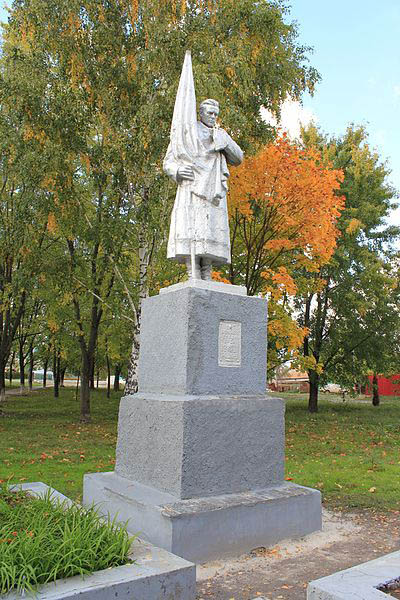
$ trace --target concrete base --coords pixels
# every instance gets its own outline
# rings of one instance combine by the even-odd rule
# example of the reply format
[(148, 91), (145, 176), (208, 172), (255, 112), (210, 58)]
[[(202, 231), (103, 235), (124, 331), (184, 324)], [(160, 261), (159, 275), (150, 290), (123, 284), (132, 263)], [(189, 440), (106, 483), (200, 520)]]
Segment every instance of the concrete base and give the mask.
[(174, 496), (124, 478), (112, 472), (85, 475), (83, 504), (95, 503), (102, 514), (118, 515), (119, 520), (128, 521), (128, 530), (137, 532), (152, 543), (188, 560), (199, 563), (218, 558), (239, 555), (256, 547), (272, 545), (284, 539), (301, 537), (321, 528), (321, 492), (287, 482), (261, 490), (184, 500), (177, 500)]
[(307, 591), (307, 600), (348, 600), (352, 598), (359, 600), (389, 600), (390, 596), (379, 590), (384, 589), (385, 585), (400, 577), (400, 551), (385, 555), (379, 558), (333, 574), (329, 576), (310, 582)]

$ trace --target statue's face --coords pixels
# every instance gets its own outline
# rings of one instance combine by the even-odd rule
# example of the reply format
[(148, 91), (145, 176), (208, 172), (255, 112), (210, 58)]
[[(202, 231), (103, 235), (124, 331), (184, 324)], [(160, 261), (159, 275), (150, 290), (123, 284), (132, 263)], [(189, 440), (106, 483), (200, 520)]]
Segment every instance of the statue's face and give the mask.
[(200, 121), (205, 125), (210, 128), (214, 127), (219, 113), (219, 108), (215, 106), (205, 104), (207, 105), (202, 106), (200, 110)]

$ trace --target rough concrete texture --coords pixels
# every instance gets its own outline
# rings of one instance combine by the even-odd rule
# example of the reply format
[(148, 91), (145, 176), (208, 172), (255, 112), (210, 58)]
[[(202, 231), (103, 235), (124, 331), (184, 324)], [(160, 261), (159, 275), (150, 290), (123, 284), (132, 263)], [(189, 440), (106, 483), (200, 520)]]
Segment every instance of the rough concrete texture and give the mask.
[(188, 287), (204, 289), (220, 292), (246, 296), (247, 292), (246, 287), (242, 286), (233, 285), (215, 281), (210, 280), (194, 279), (192, 278), (184, 282), (179, 283), (169, 286), (165, 288), (161, 288), (159, 293), (164, 294), (183, 289)]
[(195, 562), (202, 562), (227, 556), (235, 556), (259, 546), (267, 546), (288, 538), (299, 538), (321, 528), (321, 499), (318, 491), (287, 483), (256, 491), (179, 501), (112, 473), (87, 474), (84, 479), (84, 504), (95, 502), (103, 514), (118, 515), (119, 519), (129, 522), (128, 526), (131, 531), (139, 530), (145, 538), (179, 556)]
[(381, 557), (375, 560), (361, 564), (346, 570), (338, 572), (324, 578), (310, 582), (307, 591), (307, 600), (383, 600), (388, 599), (388, 595), (376, 588), (383, 584), (399, 577), (400, 573), (400, 551), (398, 551)]
[[(266, 385), (266, 343), (267, 303), (265, 299), (243, 296), (194, 287), (185, 287), (174, 292), (151, 297), (144, 300), (143, 305), (141, 327), (141, 344), (138, 376), (139, 392), (169, 394), (256, 395), (265, 393)], [(224, 367), (218, 365), (218, 351), (219, 329), (221, 321), (241, 322), (241, 367)]]
[[(42, 600), (65, 600), (78, 598), (82, 600), (108, 600), (112, 598), (123, 600), (194, 600), (196, 591), (196, 566), (183, 559), (140, 539), (136, 539), (133, 544), (130, 557), (135, 563), (96, 572), (84, 578), (78, 576), (59, 580), (55, 583), (48, 584), (41, 586), (33, 597)], [(15, 486), (40, 495), (45, 495), (49, 489), (54, 500), (71, 501), (43, 483), (39, 482), (33, 484), (27, 483), (22, 486)], [(22, 597), (16, 593), (7, 594), (7, 600), (16, 600)]]
[(283, 481), (284, 475), (284, 402), (280, 399), (261, 396), (248, 397), (172, 396), (143, 394), (122, 398), (120, 408), (116, 466), (116, 474), (170, 494), (178, 499), (184, 499), (244, 492), (250, 490), (263, 489)]

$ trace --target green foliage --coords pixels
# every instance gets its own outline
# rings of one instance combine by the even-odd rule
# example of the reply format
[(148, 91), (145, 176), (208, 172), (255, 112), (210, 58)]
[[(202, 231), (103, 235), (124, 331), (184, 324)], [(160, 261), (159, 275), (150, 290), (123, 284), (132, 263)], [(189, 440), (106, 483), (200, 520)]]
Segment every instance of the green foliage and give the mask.
[(88, 575), (95, 571), (127, 564), (131, 542), (125, 528), (117, 525), (115, 521), (106, 521), (96, 511), (94, 507), (84, 509), (80, 506), (52, 500), (50, 493), (43, 497), (33, 497), (21, 492), (13, 492), (4, 484), (0, 489), (0, 593), (5, 594), (13, 589), (19, 592), (32, 591), (39, 585), (76, 575)]
[(346, 205), (338, 223), (341, 234), (332, 260), (315, 276), (305, 275), (300, 295), (296, 300), (296, 307), (300, 312), (300, 324), (309, 329), (309, 335), (305, 337), (304, 356), (313, 358), (322, 369), (321, 377), (316, 369), (309, 369), (312, 392), (310, 396), (310, 410), (315, 411), (317, 407), (317, 392), (319, 383), (333, 380), (351, 387), (362, 380), (368, 369), (388, 370), (389, 351), (382, 354), (383, 340), (392, 350), (399, 344), (394, 342), (400, 330), (400, 323), (398, 309), (398, 286), (394, 266), (395, 253), (392, 244), (399, 236), (398, 228), (385, 224), (390, 211), (395, 205), (396, 192), (387, 182), (388, 171), (375, 152), (370, 149), (365, 128), (350, 126), (343, 138), (328, 140), (313, 127), (303, 133), (304, 141), (307, 146), (316, 146), (323, 151), (324, 160), (332, 162), (335, 167), (343, 169), (345, 177), (340, 192), (345, 195)]

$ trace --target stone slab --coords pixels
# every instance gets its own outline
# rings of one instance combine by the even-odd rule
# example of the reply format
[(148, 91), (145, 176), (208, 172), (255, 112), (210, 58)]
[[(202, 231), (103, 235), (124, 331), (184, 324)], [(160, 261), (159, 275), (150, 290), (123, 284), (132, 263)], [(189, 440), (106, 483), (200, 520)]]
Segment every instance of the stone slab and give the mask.
[(141, 535), (161, 547), (188, 560), (199, 563), (223, 557), (236, 556), (260, 546), (270, 546), (284, 539), (299, 538), (322, 528), (320, 492), (287, 482), (264, 489), (233, 494), (177, 501), (155, 490), (111, 473), (87, 474), (84, 479), (84, 504), (95, 503), (103, 514), (117, 515), (121, 520), (128, 521), (128, 529), (141, 531)]
[(122, 398), (120, 408), (115, 472), (119, 475), (169, 494), (177, 499), (184, 499), (243, 492), (255, 489), (261, 489), (282, 482), (284, 478), (284, 400), (263, 396), (240, 397), (178, 396), (154, 395), (140, 393)]
[(246, 296), (247, 294), (247, 290), (245, 286), (238, 286), (210, 280), (194, 279), (192, 278), (187, 281), (171, 285), (165, 288), (161, 288), (159, 293), (164, 294), (188, 288), (194, 288), (210, 290), (220, 292)]
[[(146, 393), (204, 395), (251, 395), (264, 394), (266, 389), (267, 303), (265, 299), (193, 287), (189, 285), (173, 292), (147, 298), (143, 302), (141, 325), (141, 343), (138, 372), (139, 392)], [(231, 364), (225, 360), (232, 354), (236, 360)], [(240, 324), (240, 336), (237, 328), (228, 324)], [(238, 346), (240, 350), (240, 364), (237, 363)]]
[(400, 551), (398, 551), (379, 558), (330, 575), (326, 577), (310, 582), (307, 591), (307, 600), (387, 600), (391, 597), (376, 588), (384, 584), (393, 580), (400, 576)]
[[(112, 598), (123, 600), (194, 600), (196, 595), (195, 566), (185, 560), (151, 544), (141, 539), (136, 539), (133, 544), (131, 557), (135, 562), (131, 564), (99, 571), (83, 579), (79, 576), (59, 580), (55, 583), (40, 586), (36, 594), (26, 596), (40, 600), (67, 600), (71, 599), (88, 600), (108, 600)], [(71, 501), (55, 490), (40, 482), (24, 484), (18, 487), (42, 496), (50, 489), (53, 499)], [(16, 593), (10, 593), (5, 596), (0, 596), (6, 600), (18, 600), (22, 596)]]

